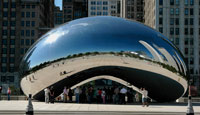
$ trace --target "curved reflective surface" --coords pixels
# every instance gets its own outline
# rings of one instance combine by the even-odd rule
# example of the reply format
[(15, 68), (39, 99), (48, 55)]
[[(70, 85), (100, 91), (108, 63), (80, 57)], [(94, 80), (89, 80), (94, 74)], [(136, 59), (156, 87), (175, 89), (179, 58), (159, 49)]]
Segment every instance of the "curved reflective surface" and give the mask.
[[(149, 92), (149, 96), (153, 99), (164, 102), (165, 101), (172, 101), (178, 98), (184, 94), (187, 88), (187, 68), (180, 52), (167, 38), (160, 33), (140, 23), (120, 18), (99, 16), (100, 17), (92, 17), (75, 20), (54, 29), (43, 36), (32, 46), (24, 57), (21, 63), (21, 74), (22, 78), (21, 85), (22, 89), (27, 96), (29, 93), (33, 94), (34, 98), (41, 100), (43, 97), (43, 89), (54, 84), (55, 88), (61, 89), (66, 85), (73, 86), (83, 81), (99, 75), (110, 75), (124, 80), (138, 88), (145, 87)], [(57, 95), (62, 92), (62, 90), (58, 91)], [(159, 91), (160, 91), (160, 94), (154, 94)]]

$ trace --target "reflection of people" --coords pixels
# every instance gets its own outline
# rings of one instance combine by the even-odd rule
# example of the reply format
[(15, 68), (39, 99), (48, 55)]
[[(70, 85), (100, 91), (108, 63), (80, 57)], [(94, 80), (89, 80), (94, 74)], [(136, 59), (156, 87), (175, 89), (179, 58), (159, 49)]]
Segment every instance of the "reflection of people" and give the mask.
[(1, 99), (1, 98), (2, 86), (0, 86), (0, 101)]
[(29, 77), (29, 81), (31, 81), (31, 77)]
[(146, 88), (142, 88), (141, 93), (142, 91), (142, 99), (143, 107), (146, 105), (148, 108), (148, 104), (147, 100), (148, 96), (146, 95), (148, 95), (148, 91), (146, 90), (144, 89)]
[(9, 86), (7, 92), (8, 100), (10, 100), (11, 90)]
[(32, 78), (35, 80), (34, 74), (33, 76), (32, 74)]
[(50, 91), (48, 87), (44, 89), (45, 95), (45, 103), (49, 103), (49, 95)]
[(54, 103), (54, 90), (53, 86), (51, 86), (50, 91), (50, 102), (53, 103)]

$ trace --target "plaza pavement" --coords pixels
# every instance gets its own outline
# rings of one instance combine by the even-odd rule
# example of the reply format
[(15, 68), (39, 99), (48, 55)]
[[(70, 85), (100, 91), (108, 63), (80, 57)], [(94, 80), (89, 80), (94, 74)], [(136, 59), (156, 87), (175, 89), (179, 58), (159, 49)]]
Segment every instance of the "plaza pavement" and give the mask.
[[(187, 107), (187, 103), (181, 104), (176, 103), (172, 104), (153, 104), (148, 107), (143, 107), (140, 105), (123, 105), (103, 104), (86, 104), (66, 103), (58, 103), (58, 102), (54, 104), (46, 104), (43, 102), (31, 102), (33, 103), (34, 113), (38, 115), (40, 114), (44, 114), (49, 115), (47, 114), (56, 115), (54, 114), (63, 115), (67, 115), (71, 114), (76, 115), (122, 115), (185, 115), (186, 113)], [(28, 104), (28, 101), (0, 101), (0, 115), (12, 115), (10, 114), (17, 115), (21, 115), (25, 113), (26, 108)], [(195, 103), (193, 107), (195, 112), (195, 115), (200, 115), (200, 103)]]

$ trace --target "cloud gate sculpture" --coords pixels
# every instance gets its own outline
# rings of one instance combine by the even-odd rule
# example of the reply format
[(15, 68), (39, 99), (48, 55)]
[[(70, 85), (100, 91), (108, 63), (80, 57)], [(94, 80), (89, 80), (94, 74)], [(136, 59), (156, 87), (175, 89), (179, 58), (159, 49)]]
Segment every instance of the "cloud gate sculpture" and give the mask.
[(47, 87), (52, 86), (56, 89), (55, 96), (61, 94), (64, 86), (73, 86), (82, 82), (83, 81), (99, 76), (106, 76), (102, 78), (116, 78), (126, 82), (130, 86), (137, 88), (145, 87), (149, 93), (149, 97), (157, 101), (162, 102), (174, 101), (185, 93), (187, 89), (187, 68), (182, 55), (178, 49), (164, 36), (160, 33), (151, 28), (140, 23), (117, 17), (108, 17), (101, 16), (97, 17), (93, 17), (78, 19), (62, 25), (50, 31), (41, 37), (27, 52), (22, 60), (20, 68), (21, 80), (21, 87), (25, 95), (32, 94), (35, 99), (40, 100), (44, 100), (44, 89)]

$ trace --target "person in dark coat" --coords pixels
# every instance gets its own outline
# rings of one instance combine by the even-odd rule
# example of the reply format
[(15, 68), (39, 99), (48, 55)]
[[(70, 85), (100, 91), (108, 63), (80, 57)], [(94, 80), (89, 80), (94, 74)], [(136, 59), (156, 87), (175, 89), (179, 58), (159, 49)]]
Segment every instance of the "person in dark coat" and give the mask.
[(50, 91), (50, 103), (54, 103), (54, 90), (53, 86), (51, 86)]
[(68, 94), (70, 103), (71, 101), (72, 103), (72, 99), (73, 93), (70, 87), (69, 89), (69, 93)]

